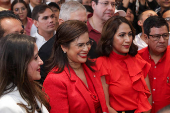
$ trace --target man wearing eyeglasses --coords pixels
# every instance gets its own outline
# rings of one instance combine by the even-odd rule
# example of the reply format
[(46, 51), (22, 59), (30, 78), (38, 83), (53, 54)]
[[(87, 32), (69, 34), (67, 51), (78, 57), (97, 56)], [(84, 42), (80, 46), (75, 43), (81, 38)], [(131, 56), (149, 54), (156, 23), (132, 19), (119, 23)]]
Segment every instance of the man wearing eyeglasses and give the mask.
[(139, 51), (139, 53), (142, 57), (144, 59), (149, 63), (152, 65), (148, 74), (151, 88), (152, 96), (152, 108), (151, 113), (155, 113), (162, 108), (170, 104), (170, 60), (170, 46), (168, 46), (169, 33), (169, 29), (168, 24), (162, 17), (156, 16), (151, 16), (145, 20), (144, 24), (143, 24), (145, 36), (149, 46)]
[(116, 4), (115, 0), (92, 0), (92, 7), (94, 11), (93, 10), (93, 14), (89, 15), (88, 14), (88, 18), (89, 18), (87, 23), (89, 35), (90, 37), (91, 38), (98, 43), (99, 39), (100, 39), (103, 26), (106, 21), (114, 15), (115, 9), (117, 4)]

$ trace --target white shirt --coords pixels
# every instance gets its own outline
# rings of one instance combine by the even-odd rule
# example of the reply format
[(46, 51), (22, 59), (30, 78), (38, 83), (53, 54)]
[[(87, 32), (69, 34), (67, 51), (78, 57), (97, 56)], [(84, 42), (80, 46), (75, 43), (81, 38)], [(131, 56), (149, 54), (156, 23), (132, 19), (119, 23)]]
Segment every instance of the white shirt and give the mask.
[(30, 31), (30, 36), (34, 36), (37, 30), (37, 28), (33, 23)]
[[(17, 103), (21, 103), (25, 105), (29, 105), (28, 104), (21, 96), (16, 86), (15, 89), (11, 92), (1, 96), (0, 99), (0, 113), (27, 113), (26, 110), (22, 107), (18, 105), (17, 104)], [(45, 106), (43, 105), (42, 104), (42, 108), (40, 103), (41, 102), (37, 101), (38, 106), (41, 108), (42, 113), (49, 113)], [(38, 113), (36, 110), (35, 113)]]
[(38, 49), (39, 50), (43, 44), (45, 44), (47, 42), (44, 38), (43, 36), (39, 35), (37, 31), (36, 32), (36, 33), (32, 36), (36, 38), (36, 42)]
[(140, 34), (136, 35), (134, 41), (133, 39), (134, 44), (138, 46), (138, 50), (140, 50), (148, 46), (144, 41), (140, 38), (142, 33), (138, 33)]
[(33, 9), (33, 8), (29, 2), (29, 6), (32, 13)]

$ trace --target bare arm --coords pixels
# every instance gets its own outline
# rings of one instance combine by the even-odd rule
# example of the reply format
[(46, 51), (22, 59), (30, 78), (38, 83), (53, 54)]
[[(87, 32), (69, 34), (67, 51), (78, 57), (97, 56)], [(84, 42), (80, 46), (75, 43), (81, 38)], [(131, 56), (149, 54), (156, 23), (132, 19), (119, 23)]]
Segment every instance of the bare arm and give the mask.
[(109, 95), (108, 86), (110, 86), (106, 83), (105, 76), (102, 76), (101, 79), (102, 84), (105, 96), (106, 102), (107, 108), (108, 106), (109, 113), (118, 113), (110, 106), (109, 101)]
[[(150, 91), (151, 92), (150, 84), (148, 74), (145, 79), (146, 85), (147, 83), (148, 88)], [(149, 102), (152, 106), (152, 93), (148, 99)], [(150, 110), (146, 112), (143, 113), (150, 113), (152, 111)]]

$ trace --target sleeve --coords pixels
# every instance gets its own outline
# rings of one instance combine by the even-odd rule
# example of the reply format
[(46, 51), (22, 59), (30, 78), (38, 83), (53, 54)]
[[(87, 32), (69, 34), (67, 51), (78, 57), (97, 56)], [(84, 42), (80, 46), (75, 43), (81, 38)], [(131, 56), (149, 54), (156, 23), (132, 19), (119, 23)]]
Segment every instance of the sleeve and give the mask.
[(62, 75), (56, 74), (50, 74), (52, 75), (48, 75), (44, 82), (44, 84), (43, 84), (45, 92), (46, 92), (50, 99), (50, 104), (51, 108), (50, 113), (69, 113), (69, 107), (67, 95), (67, 88), (62, 77), (60, 76)]
[(11, 98), (13, 97), (7, 96), (3, 96), (5, 97), (1, 97), (0, 102), (0, 113), (25, 113), (21, 108), (21, 107), (17, 105), (17, 103)]
[(100, 77), (101, 76), (105, 76), (106, 82), (108, 85), (110, 81), (108, 70), (109, 70), (108, 67), (109, 67), (106, 62), (106, 59), (102, 58), (104, 57), (99, 57), (98, 59), (97, 57), (96, 64), (97, 68), (99, 72)]

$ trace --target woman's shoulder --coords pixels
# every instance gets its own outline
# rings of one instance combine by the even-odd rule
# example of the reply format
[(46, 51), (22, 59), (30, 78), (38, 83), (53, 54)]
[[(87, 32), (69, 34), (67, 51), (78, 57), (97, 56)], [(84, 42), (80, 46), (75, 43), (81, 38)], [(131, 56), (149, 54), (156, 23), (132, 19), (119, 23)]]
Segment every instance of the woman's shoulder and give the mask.
[(23, 113), (27, 112), (18, 105), (16, 104), (20, 102), (21, 102), (25, 104), (26, 103), (19, 93), (19, 91), (12, 91), (12, 92), (5, 94), (0, 97), (0, 113)]

